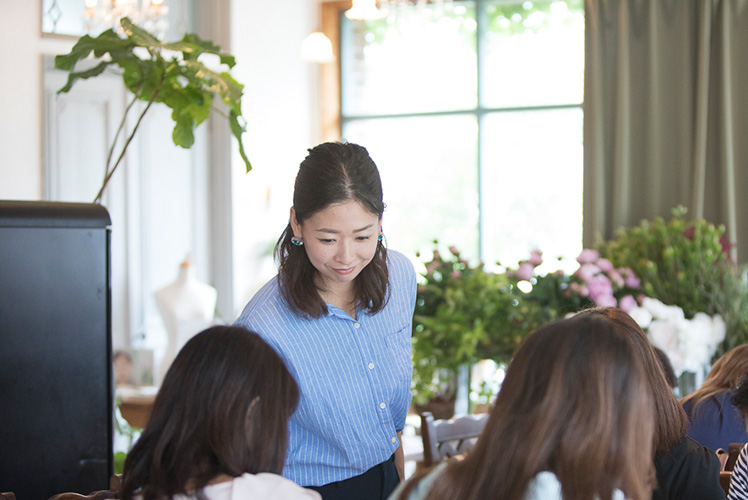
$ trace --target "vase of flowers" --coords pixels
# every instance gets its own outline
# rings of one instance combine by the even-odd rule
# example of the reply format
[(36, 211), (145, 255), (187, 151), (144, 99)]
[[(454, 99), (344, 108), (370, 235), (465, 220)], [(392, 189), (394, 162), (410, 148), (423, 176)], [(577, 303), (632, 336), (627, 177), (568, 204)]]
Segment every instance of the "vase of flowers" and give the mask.
[[(711, 356), (718, 355), (737, 345), (748, 342), (748, 278), (731, 259), (731, 245), (726, 235), (724, 226), (712, 224), (703, 219), (686, 220), (687, 209), (678, 207), (672, 211), (672, 217), (668, 222), (660, 217), (651, 220), (643, 220), (638, 226), (618, 229), (614, 238), (597, 246), (601, 254), (617, 265), (631, 268), (640, 279), (643, 293), (665, 305), (677, 307), (681, 310), (668, 314), (658, 305), (643, 308), (654, 314), (655, 320), (663, 320), (657, 314), (683, 316), (684, 320), (694, 320), (699, 313), (714, 319), (718, 315), (725, 324), (724, 339)], [(705, 323), (703, 315), (697, 322)], [(676, 358), (681, 355), (674, 351)]]
[(521, 303), (512, 293), (512, 284), (505, 274), (491, 271), (482, 262), (472, 266), (454, 246), (440, 250), (437, 241), (430, 260), (425, 262), (418, 289), (413, 326), (413, 349), (414, 365), (413, 384), (414, 404), (420, 405), (436, 401), (453, 401), (457, 390), (457, 374), (461, 366), (470, 365), (479, 359), (488, 358), (507, 361), (523, 338), (527, 330), (535, 325), (532, 319), (537, 316), (534, 306)]

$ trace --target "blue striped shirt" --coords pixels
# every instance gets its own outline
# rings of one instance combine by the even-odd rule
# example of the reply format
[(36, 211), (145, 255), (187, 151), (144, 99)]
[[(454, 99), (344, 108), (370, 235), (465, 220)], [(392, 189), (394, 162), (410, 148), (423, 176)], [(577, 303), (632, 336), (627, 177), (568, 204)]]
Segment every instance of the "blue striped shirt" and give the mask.
[(730, 500), (748, 500), (748, 445), (745, 445), (742, 449), (731, 475), (728, 498)]
[(235, 323), (256, 332), (278, 352), (300, 387), (301, 396), (299, 406), (289, 422), (289, 442), (283, 475), (301, 486), (318, 486), (353, 477), (388, 459), (400, 444), (395, 433), (403, 429), (411, 399), (410, 386), (412, 371), (411, 348), (410, 342), (416, 293), (415, 271), (407, 258), (398, 252), (388, 250), (388, 267), (390, 284), (388, 301), (383, 310), (374, 315), (359, 309), (355, 320), (343, 310), (328, 304), (328, 313), (316, 319), (303, 318), (292, 312), (280, 296), (277, 279), (272, 279), (262, 287), (250, 301)]

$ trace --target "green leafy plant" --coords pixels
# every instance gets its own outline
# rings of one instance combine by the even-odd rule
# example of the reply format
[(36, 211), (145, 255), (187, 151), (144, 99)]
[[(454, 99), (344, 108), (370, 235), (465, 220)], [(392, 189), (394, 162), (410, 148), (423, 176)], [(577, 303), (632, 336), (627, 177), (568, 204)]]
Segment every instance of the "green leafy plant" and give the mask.
[(534, 325), (532, 321), (534, 306), (522, 304), (512, 294), (510, 282), (504, 274), (487, 271), (482, 264), (471, 266), (455, 247), (450, 247), (448, 258), (443, 258), (438, 249), (434, 251), (432, 259), (425, 263), (426, 271), (418, 288), (414, 319), (413, 343), (414, 363), (413, 385), (414, 403), (421, 404), (435, 397), (450, 398), (455, 390), (454, 379), (460, 365), (469, 364), (479, 359), (490, 358), (500, 362), (506, 362), (522, 340), (526, 331)]
[(618, 229), (614, 238), (598, 245), (600, 252), (617, 265), (631, 268), (639, 276), (644, 294), (666, 304), (681, 307), (687, 320), (693, 318), (696, 313), (703, 312), (709, 315), (720, 314), (727, 324), (727, 335), (719, 354), (736, 345), (748, 341), (748, 284), (745, 276), (732, 261), (729, 254), (731, 246), (722, 225), (715, 225), (703, 219), (689, 220), (685, 218), (687, 211), (683, 206), (672, 210), (672, 218), (666, 222), (661, 216), (651, 220), (643, 220), (638, 226)]
[[(105, 31), (95, 38), (87, 35), (81, 37), (69, 53), (55, 57), (55, 67), (69, 72), (67, 83), (57, 94), (69, 92), (78, 80), (96, 77), (111, 67), (119, 67), (126, 88), (133, 94), (112, 143), (107, 160), (103, 184), (94, 201), (99, 202), (110, 179), (121, 162), (143, 118), (154, 103), (163, 103), (171, 109), (175, 125), (172, 135), (174, 144), (188, 149), (194, 144), (194, 129), (210, 115), (216, 95), (228, 109), (228, 120), (231, 132), (238, 141), (239, 152), (248, 172), (252, 167), (245, 153), (242, 138), (246, 125), (241, 109), (243, 87), (226, 71), (217, 73), (198, 60), (204, 54), (212, 54), (231, 70), (235, 64), (234, 56), (220, 52), (220, 47), (193, 34), (186, 34), (180, 42), (163, 43), (145, 30), (133, 24), (129, 18), (123, 18), (121, 22), (124, 38), (112, 29)], [(147, 103), (124, 142), (117, 157), (113, 162), (116, 144), (125, 127), (128, 116), (139, 99)], [(94, 66), (76, 72), (76, 65), (91, 55), (99, 62)]]

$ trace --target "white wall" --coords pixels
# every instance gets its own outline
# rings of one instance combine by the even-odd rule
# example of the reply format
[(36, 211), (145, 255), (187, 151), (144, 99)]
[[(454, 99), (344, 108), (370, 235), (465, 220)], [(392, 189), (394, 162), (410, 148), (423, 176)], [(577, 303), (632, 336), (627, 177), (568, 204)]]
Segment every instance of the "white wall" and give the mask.
[(2, 0), (0, 4), (0, 48), (4, 59), (0, 82), (0, 166), (0, 199), (42, 199), (42, 54), (64, 53), (72, 47), (73, 40), (57, 38), (41, 38), (41, 0), (18, 1)]
[(249, 122), (246, 137), (247, 152), (254, 168), (246, 175), (238, 160), (234, 159), (233, 205), (234, 269), (234, 295), (237, 314), (258, 287), (275, 274), (275, 268), (269, 253), (287, 222), (292, 199), (293, 183), (298, 166), (306, 155), (306, 150), (320, 141), (319, 122), (316, 104), (318, 100), (317, 67), (302, 60), (300, 54), (301, 41), (317, 27), (318, 4), (310, 0), (267, 1), (263, 0), (235, 0), (232, 4), (231, 22), (232, 52), (236, 57), (235, 75), (245, 86), (243, 110)]

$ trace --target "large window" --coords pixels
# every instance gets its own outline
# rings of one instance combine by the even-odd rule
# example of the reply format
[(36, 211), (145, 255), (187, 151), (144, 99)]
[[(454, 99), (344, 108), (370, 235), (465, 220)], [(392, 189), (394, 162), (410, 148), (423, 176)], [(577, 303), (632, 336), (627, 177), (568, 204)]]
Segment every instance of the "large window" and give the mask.
[(390, 247), (412, 254), (430, 251), (433, 239), (460, 248), (467, 257), (513, 266), (534, 248), (542, 249), (547, 257), (576, 257), (582, 245), (582, 124), (584, 17), (582, 0), (523, 2), (500, 0), (454, 1), (390, 8), (387, 16), (372, 22), (341, 20), (341, 109), (343, 138), (366, 146), (381, 169), (387, 205), (384, 224)]

